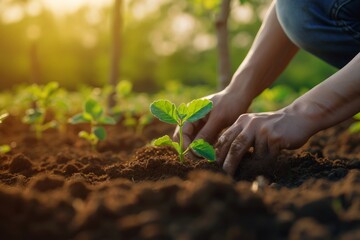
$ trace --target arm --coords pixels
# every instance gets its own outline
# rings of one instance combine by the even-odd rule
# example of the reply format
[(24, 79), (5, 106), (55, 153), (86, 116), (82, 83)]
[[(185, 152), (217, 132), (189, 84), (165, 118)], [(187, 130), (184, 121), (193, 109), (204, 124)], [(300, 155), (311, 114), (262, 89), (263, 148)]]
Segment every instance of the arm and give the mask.
[(296, 100), (288, 107), (288, 111), (303, 115), (310, 119), (315, 123), (313, 131), (316, 132), (334, 125), (354, 115), (360, 111), (360, 53), (343, 68), (323, 82)]
[(360, 52), (353, 60), (335, 74), (296, 100), (290, 105), (278, 111), (265, 113), (245, 114), (241, 115), (237, 120), (220, 138), (218, 144), (219, 151), (217, 160), (229, 174), (233, 175), (241, 160), (250, 147), (254, 147), (255, 155), (259, 159), (268, 160), (276, 156), (281, 149), (293, 149), (302, 146), (312, 135), (321, 130), (334, 125), (352, 116), (360, 111)]
[[(273, 3), (263, 23), (247, 56), (235, 73), (229, 86), (222, 91), (207, 97), (213, 101), (214, 107), (207, 120), (186, 124), (183, 129), (184, 135), (184, 145), (187, 147), (193, 139), (201, 138), (211, 143), (216, 142), (218, 134), (225, 128), (233, 124), (236, 119), (247, 110), (253, 99), (274, 81), (287, 65), (298, 50), (298, 49), (288, 38), (282, 29), (278, 21), (276, 14), (275, 4)], [(175, 131), (175, 138), (177, 138), (177, 131)]]
[(226, 90), (230, 92), (240, 93), (248, 99), (249, 103), (266, 88), (275, 81), (298, 51), (298, 47), (287, 37), (279, 23), (276, 12), (275, 3), (274, 1), (261, 27), (247, 56), (243, 62), (236, 71), (230, 84)]

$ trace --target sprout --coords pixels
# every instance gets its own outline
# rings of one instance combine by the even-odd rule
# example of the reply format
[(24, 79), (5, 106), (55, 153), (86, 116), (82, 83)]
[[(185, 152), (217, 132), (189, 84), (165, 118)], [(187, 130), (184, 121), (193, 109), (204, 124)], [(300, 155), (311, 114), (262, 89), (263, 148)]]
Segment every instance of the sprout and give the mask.
[(46, 85), (42, 87), (38, 85), (32, 85), (29, 89), (30, 94), (33, 102), (33, 107), (26, 110), (25, 115), (22, 122), (29, 124), (35, 132), (36, 138), (39, 139), (42, 137), (42, 133), (46, 130), (50, 128), (54, 128), (57, 126), (57, 122), (54, 120), (46, 122), (45, 118), (47, 109), (53, 102), (56, 99), (55, 96), (59, 90), (59, 85), (55, 82), (51, 82)]
[(104, 110), (100, 103), (93, 99), (88, 99), (85, 103), (83, 108), (83, 112), (76, 115), (72, 117), (69, 121), (72, 124), (86, 123), (90, 123), (91, 128), (90, 132), (82, 131), (79, 132), (79, 137), (86, 139), (92, 146), (94, 150), (99, 142), (106, 139), (106, 131), (103, 125), (112, 125), (116, 124), (115, 120), (111, 117), (105, 115)]
[(213, 147), (208, 143), (202, 139), (198, 139), (194, 141), (184, 150), (183, 147), (183, 127), (186, 122), (194, 122), (204, 117), (211, 111), (212, 107), (212, 102), (207, 99), (198, 99), (194, 100), (187, 104), (182, 103), (177, 108), (175, 104), (167, 100), (158, 100), (154, 102), (150, 105), (150, 110), (152, 114), (160, 120), (166, 123), (172, 124), (176, 124), (179, 128), (179, 143), (172, 141), (170, 137), (166, 135), (157, 139), (153, 141), (153, 144), (157, 146), (162, 146), (166, 145), (174, 147), (178, 153), (180, 162), (184, 162), (184, 156), (190, 149), (199, 155), (211, 161), (215, 161), (215, 151)]

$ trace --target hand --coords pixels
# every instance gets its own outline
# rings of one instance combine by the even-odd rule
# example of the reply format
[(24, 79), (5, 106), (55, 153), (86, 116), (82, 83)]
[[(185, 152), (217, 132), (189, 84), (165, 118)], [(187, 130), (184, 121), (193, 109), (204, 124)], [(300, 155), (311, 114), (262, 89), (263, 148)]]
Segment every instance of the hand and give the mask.
[[(213, 103), (213, 108), (211, 112), (204, 118), (196, 122), (190, 123), (187, 122), (183, 127), (184, 147), (185, 149), (191, 142), (196, 139), (203, 139), (209, 143), (214, 144), (217, 140), (219, 133), (225, 128), (231, 125), (238, 118), (240, 114), (244, 113), (247, 109), (249, 105), (250, 101), (246, 102), (244, 101), (245, 97), (239, 94), (235, 93), (230, 93), (230, 91), (225, 90), (206, 97), (204, 98), (210, 99)], [(174, 134), (174, 140), (178, 140), (179, 129), (177, 128)]]
[(281, 149), (294, 149), (300, 147), (316, 132), (314, 121), (298, 114), (288, 109), (283, 109), (275, 112), (260, 113), (244, 114), (239, 117), (236, 122), (221, 135), (217, 144), (217, 161), (227, 173), (233, 176), (243, 157), (252, 146), (254, 149), (255, 158), (265, 161), (271, 160), (278, 155)]

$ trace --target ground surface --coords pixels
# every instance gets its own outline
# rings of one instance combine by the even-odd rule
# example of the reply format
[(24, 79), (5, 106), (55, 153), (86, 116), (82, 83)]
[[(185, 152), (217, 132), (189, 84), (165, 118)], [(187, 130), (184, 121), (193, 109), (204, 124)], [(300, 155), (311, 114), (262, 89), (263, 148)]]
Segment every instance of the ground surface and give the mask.
[(360, 239), (360, 134), (350, 135), (345, 130), (347, 123), (317, 134), (301, 150), (285, 152), (271, 165), (263, 166), (249, 154), (238, 171), (236, 180), (231, 179), (215, 165), (203, 160), (180, 164), (172, 149), (145, 146), (152, 139), (172, 132), (172, 128), (156, 121), (146, 128), (141, 136), (119, 125), (109, 128), (109, 139), (99, 145), (98, 152), (91, 151), (88, 145), (76, 136), (77, 132), (89, 126), (70, 126), (63, 135), (52, 129), (45, 133), (42, 140), (37, 140), (31, 131), (16, 118), (10, 116), (0, 127), (0, 144), (11, 143), (14, 148), (11, 153), (0, 156), (0, 239), (192, 239)]

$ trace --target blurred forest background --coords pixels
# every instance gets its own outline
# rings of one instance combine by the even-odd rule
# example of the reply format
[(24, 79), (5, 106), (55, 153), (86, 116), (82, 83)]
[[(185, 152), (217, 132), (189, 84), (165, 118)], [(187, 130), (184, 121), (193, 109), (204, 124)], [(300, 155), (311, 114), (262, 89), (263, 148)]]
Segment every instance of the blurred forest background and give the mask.
[[(82, 85), (101, 86), (107, 83), (111, 72), (112, 26), (115, 0), (0, 0), (0, 90), (24, 83), (45, 83), (56, 80), (63, 87), (73, 90)], [(174, 81), (179, 81), (185, 85), (203, 85), (215, 90), (217, 86), (217, 63), (216, 36), (214, 20), (219, 10), (216, 6), (207, 6), (206, 1), (196, 0), (123, 0), (121, 9), (120, 38), (119, 80), (126, 79), (132, 82), (136, 91), (144, 91), (155, 92)], [(234, 72), (247, 53), (270, 3), (270, 0), (259, 0), (249, 1), (243, 4), (238, 0), (233, 0), (228, 24), (229, 30), (229, 44), (231, 64), (231, 71)], [(306, 88), (310, 88), (333, 73), (335, 69), (306, 53), (301, 51), (275, 84), (285, 84), (296, 92)]]

